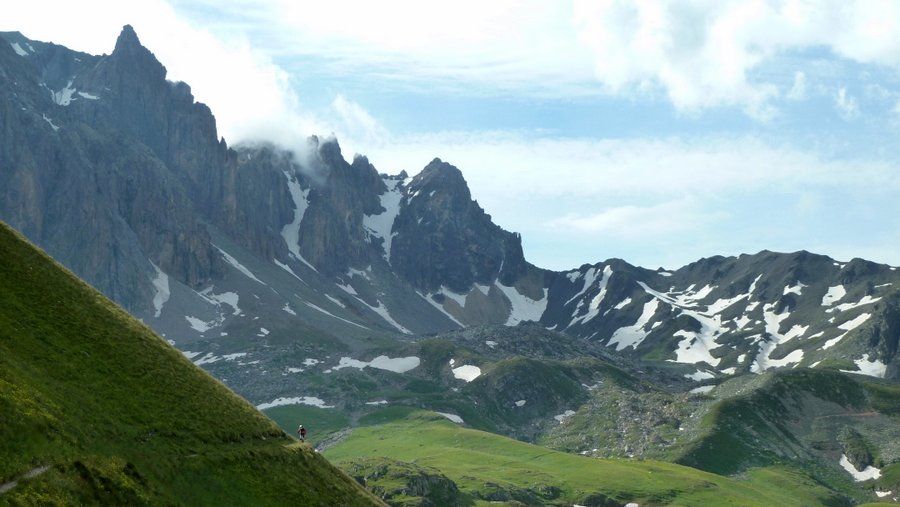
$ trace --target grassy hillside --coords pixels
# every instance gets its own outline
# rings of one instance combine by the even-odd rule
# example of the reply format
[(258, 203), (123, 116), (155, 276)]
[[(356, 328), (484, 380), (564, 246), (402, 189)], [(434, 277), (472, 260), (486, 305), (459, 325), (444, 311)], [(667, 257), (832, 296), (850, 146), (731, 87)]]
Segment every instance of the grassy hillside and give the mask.
[(359, 422), (371, 425), (357, 428), (350, 437), (324, 452), (328, 457), (353, 474), (361, 469), (374, 470), (380, 467), (372, 461), (382, 458), (381, 473), (369, 472), (367, 486), (381, 492), (396, 492), (397, 497), (388, 501), (396, 505), (405, 505), (411, 492), (424, 492), (413, 480), (399, 488), (397, 482), (401, 471), (394, 460), (413, 464), (419, 469), (414, 473), (420, 477), (424, 470), (432, 470), (453, 481), (468, 501), (454, 500), (458, 505), (487, 505), (492, 501), (517, 501), (529, 505), (623, 505), (630, 501), (642, 505), (778, 506), (844, 505), (844, 501), (801, 475), (782, 468), (751, 469), (742, 479), (727, 478), (679, 465), (653, 461), (629, 460), (599, 460), (554, 451), (485, 432), (463, 428), (435, 414), (392, 407)]
[[(726, 383), (710, 393), (719, 397), (702, 419), (699, 437), (683, 447), (677, 462), (712, 472), (731, 475), (753, 466), (785, 465), (800, 469), (833, 488), (855, 496), (859, 494), (849, 477), (837, 464), (843, 454), (860, 470), (872, 465), (881, 468), (900, 461), (900, 420), (897, 415), (900, 404), (900, 387), (861, 376), (830, 371), (802, 370), (775, 372), (752, 380), (760, 384), (754, 389), (746, 389), (741, 379)], [(877, 484), (886, 485), (890, 482), (886, 474)]]
[(0, 492), (0, 502), (16, 505), (76, 504), (157, 505), (373, 505), (379, 502), (308, 447), (295, 442), (266, 417), (186, 359), (147, 328), (36, 249), (8, 227), (0, 223)]

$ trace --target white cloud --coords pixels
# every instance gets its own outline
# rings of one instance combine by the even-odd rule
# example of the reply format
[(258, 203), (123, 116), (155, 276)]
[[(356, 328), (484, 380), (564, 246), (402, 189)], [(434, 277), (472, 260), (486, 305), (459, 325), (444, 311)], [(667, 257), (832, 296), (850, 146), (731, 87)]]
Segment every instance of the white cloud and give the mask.
[(785, 97), (791, 100), (802, 100), (806, 98), (807, 90), (807, 81), (806, 74), (800, 70), (794, 73), (794, 79), (793, 84)]
[(338, 95), (332, 102), (331, 107), (335, 117), (332, 123), (339, 133), (338, 137), (345, 152), (345, 156), (351, 156), (354, 154), (345, 151), (355, 151), (365, 154), (355, 147), (360, 145), (367, 146), (381, 144), (387, 141), (389, 134), (387, 129), (359, 104), (346, 98), (342, 95)]
[(724, 218), (724, 213), (706, 210), (692, 196), (675, 200), (662, 202), (646, 206), (626, 205), (607, 209), (591, 214), (569, 214), (549, 220), (546, 225), (553, 228), (561, 228), (575, 233), (590, 234), (600, 234), (612, 239), (638, 240), (685, 233), (705, 228)]
[(775, 84), (751, 77), (751, 73), (784, 52), (819, 47), (829, 49), (840, 56), (865, 63), (874, 63), (896, 67), (900, 66), (900, 4), (889, 1), (849, 1), (841, 0), (810, 2), (799, 0), (750, 2), (737, 0), (695, 1), (650, 0), (639, 2), (624, 0), (575, 0), (575, 16), (581, 39), (596, 53), (596, 77), (615, 93), (644, 88), (649, 84), (661, 87), (675, 106), (682, 110), (696, 110), (725, 105), (741, 106), (752, 116), (770, 118), (774, 112), (772, 103), (780, 94)]
[(860, 112), (856, 98), (848, 94), (845, 87), (840, 87), (834, 96), (835, 107), (839, 115), (846, 121), (851, 121), (857, 118)]
[(366, 151), (373, 163), (385, 170), (398, 172), (402, 169), (414, 175), (435, 155), (460, 167), (478, 196), (499, 200), (511, 194), (542, 198), (551, 197), (679, 196), (688, 193), (718, 194), (722, 192), (767, 189), (772, 190), (797, 185), (881, 185), (896, 186), (891, 175), (895, 170), (890, 164), (875, 162), (853, 163), (826, 159), (812, 153), (773, 144), (752, 136), (730, 137), (705, 136), (690, 138), (628, 139), (556, 138), (528, 132), (494, 131), (490, 132), (455, 132), (393, 137), (385, 144), (369, 147)]

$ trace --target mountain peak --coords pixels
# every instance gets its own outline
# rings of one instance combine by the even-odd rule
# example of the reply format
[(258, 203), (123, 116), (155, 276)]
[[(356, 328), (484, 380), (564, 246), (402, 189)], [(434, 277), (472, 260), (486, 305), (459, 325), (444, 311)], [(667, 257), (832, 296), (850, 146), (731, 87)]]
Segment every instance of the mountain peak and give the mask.
[(130, 23), (123, 26), (123, 27), (117, 39), (114, 51), (119, 51), (126, 48), (142, 47), (139, 38)]
[(471, 199), (467, 183), (461, 171), (453, 165), (443, 161), (439, 158), (434, 158), (416, 177), (412, 186), (424, 188), (428, 187), (461, 195), (467, 200)]
[(166, 69), (156, 58), (153, 53), (142, 45), (135, 31), (131, 25), (125, 25), (117, 39), (115, 47), (112, 54), (112, 58), (119, 61), (128, 62), (129, 65), (136, 65), (153, 75), (143, 75), (141, 79), (147, 79), (164, 80), (166, 75)]

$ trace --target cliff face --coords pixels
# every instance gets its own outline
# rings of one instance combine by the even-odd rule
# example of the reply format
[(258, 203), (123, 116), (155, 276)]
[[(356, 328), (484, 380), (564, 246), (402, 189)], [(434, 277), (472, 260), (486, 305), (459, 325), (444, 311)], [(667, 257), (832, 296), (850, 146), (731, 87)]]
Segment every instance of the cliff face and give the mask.
[(427, 292), (438, 290), (443, 286), (457, 293), (467, 293), (474, 284), (491, 285), (496, 278), (510, 287), (529, 269), (522, 252), (520, 236), (505, 231), (493, 223), (490, 217), (472, 198), (467, 185), (459, 169), (436, 158), (407, 185), (405, 206), (400, 212), (394, 225), (398, 237), (393, 243), (391, 255), (393, 265), (402, 276), (415, 286)]
[[(192, 286), (199, 286), (216, 274), (219, 261), (213, 256), (205, 229), (199, 224), (190, 193), (182, 186), (180, 168), (167, 165), (166, 160), (184, 158), (185, 151), (202, 151), (201, 143), (178, 141), (191, 149), (180, 149), (166, 139), (181, 139), (184, 128), (172, 130), (163, 126), (191, 125), (191, 129), (211, 134), (215, 149), (215, 123), (207, 108), (192, 106), (190, 94), (164, 81), (165, 70), (139, 42), (130, 27), (125, 28), (111, 56), (93, 57), (50, 44), (25, 45), (33, 50), (23, 57), (12, 50), (9, 44), (0, 44), (2, 120), (4, 134), (0, 147), (0, 178), (3, 182), (2, 216), (74, 270), (127, 308), (138, 309), (147, 305), (152, 291), (147, 282), (153, 263)], [(181, 111), (171, 105), (182, 104)]]

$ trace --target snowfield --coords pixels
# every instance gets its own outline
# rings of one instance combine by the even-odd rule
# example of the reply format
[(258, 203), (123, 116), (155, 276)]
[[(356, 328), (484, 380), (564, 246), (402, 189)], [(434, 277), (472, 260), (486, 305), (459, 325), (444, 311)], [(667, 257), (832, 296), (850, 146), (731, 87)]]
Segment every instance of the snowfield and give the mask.
[(368, 362), (357, 360), (346, 356), (341, 358), (338, 365), (331, 368), (332, 371), (349, 367), (353, 368), (362, 369), (368, 367), (399, 373), (404, 373), (416, 368), (422, 363), (419, 358), (415, 356), (391, 358), (382, 354)]
[(881, 477), (881, 470), (870, 465), (865, 470), (859, 471), (855, 467), (849, 460), (845, 454), (842, 454), (839, 463), (854, 479), (857, 482), (873, 479), (877, 479)]
[(255, 407), (259, 410), (264, 410), (280, 406), (295, 405), (307, 405), (322, 408), (334, 408), (334, 405), (328, 405), (321, 399), (317, 397), (312, 397), (306, 396), (304, 397), (296, 397), (290, 398), (280, 397), (270, 402), (261, 404)]

